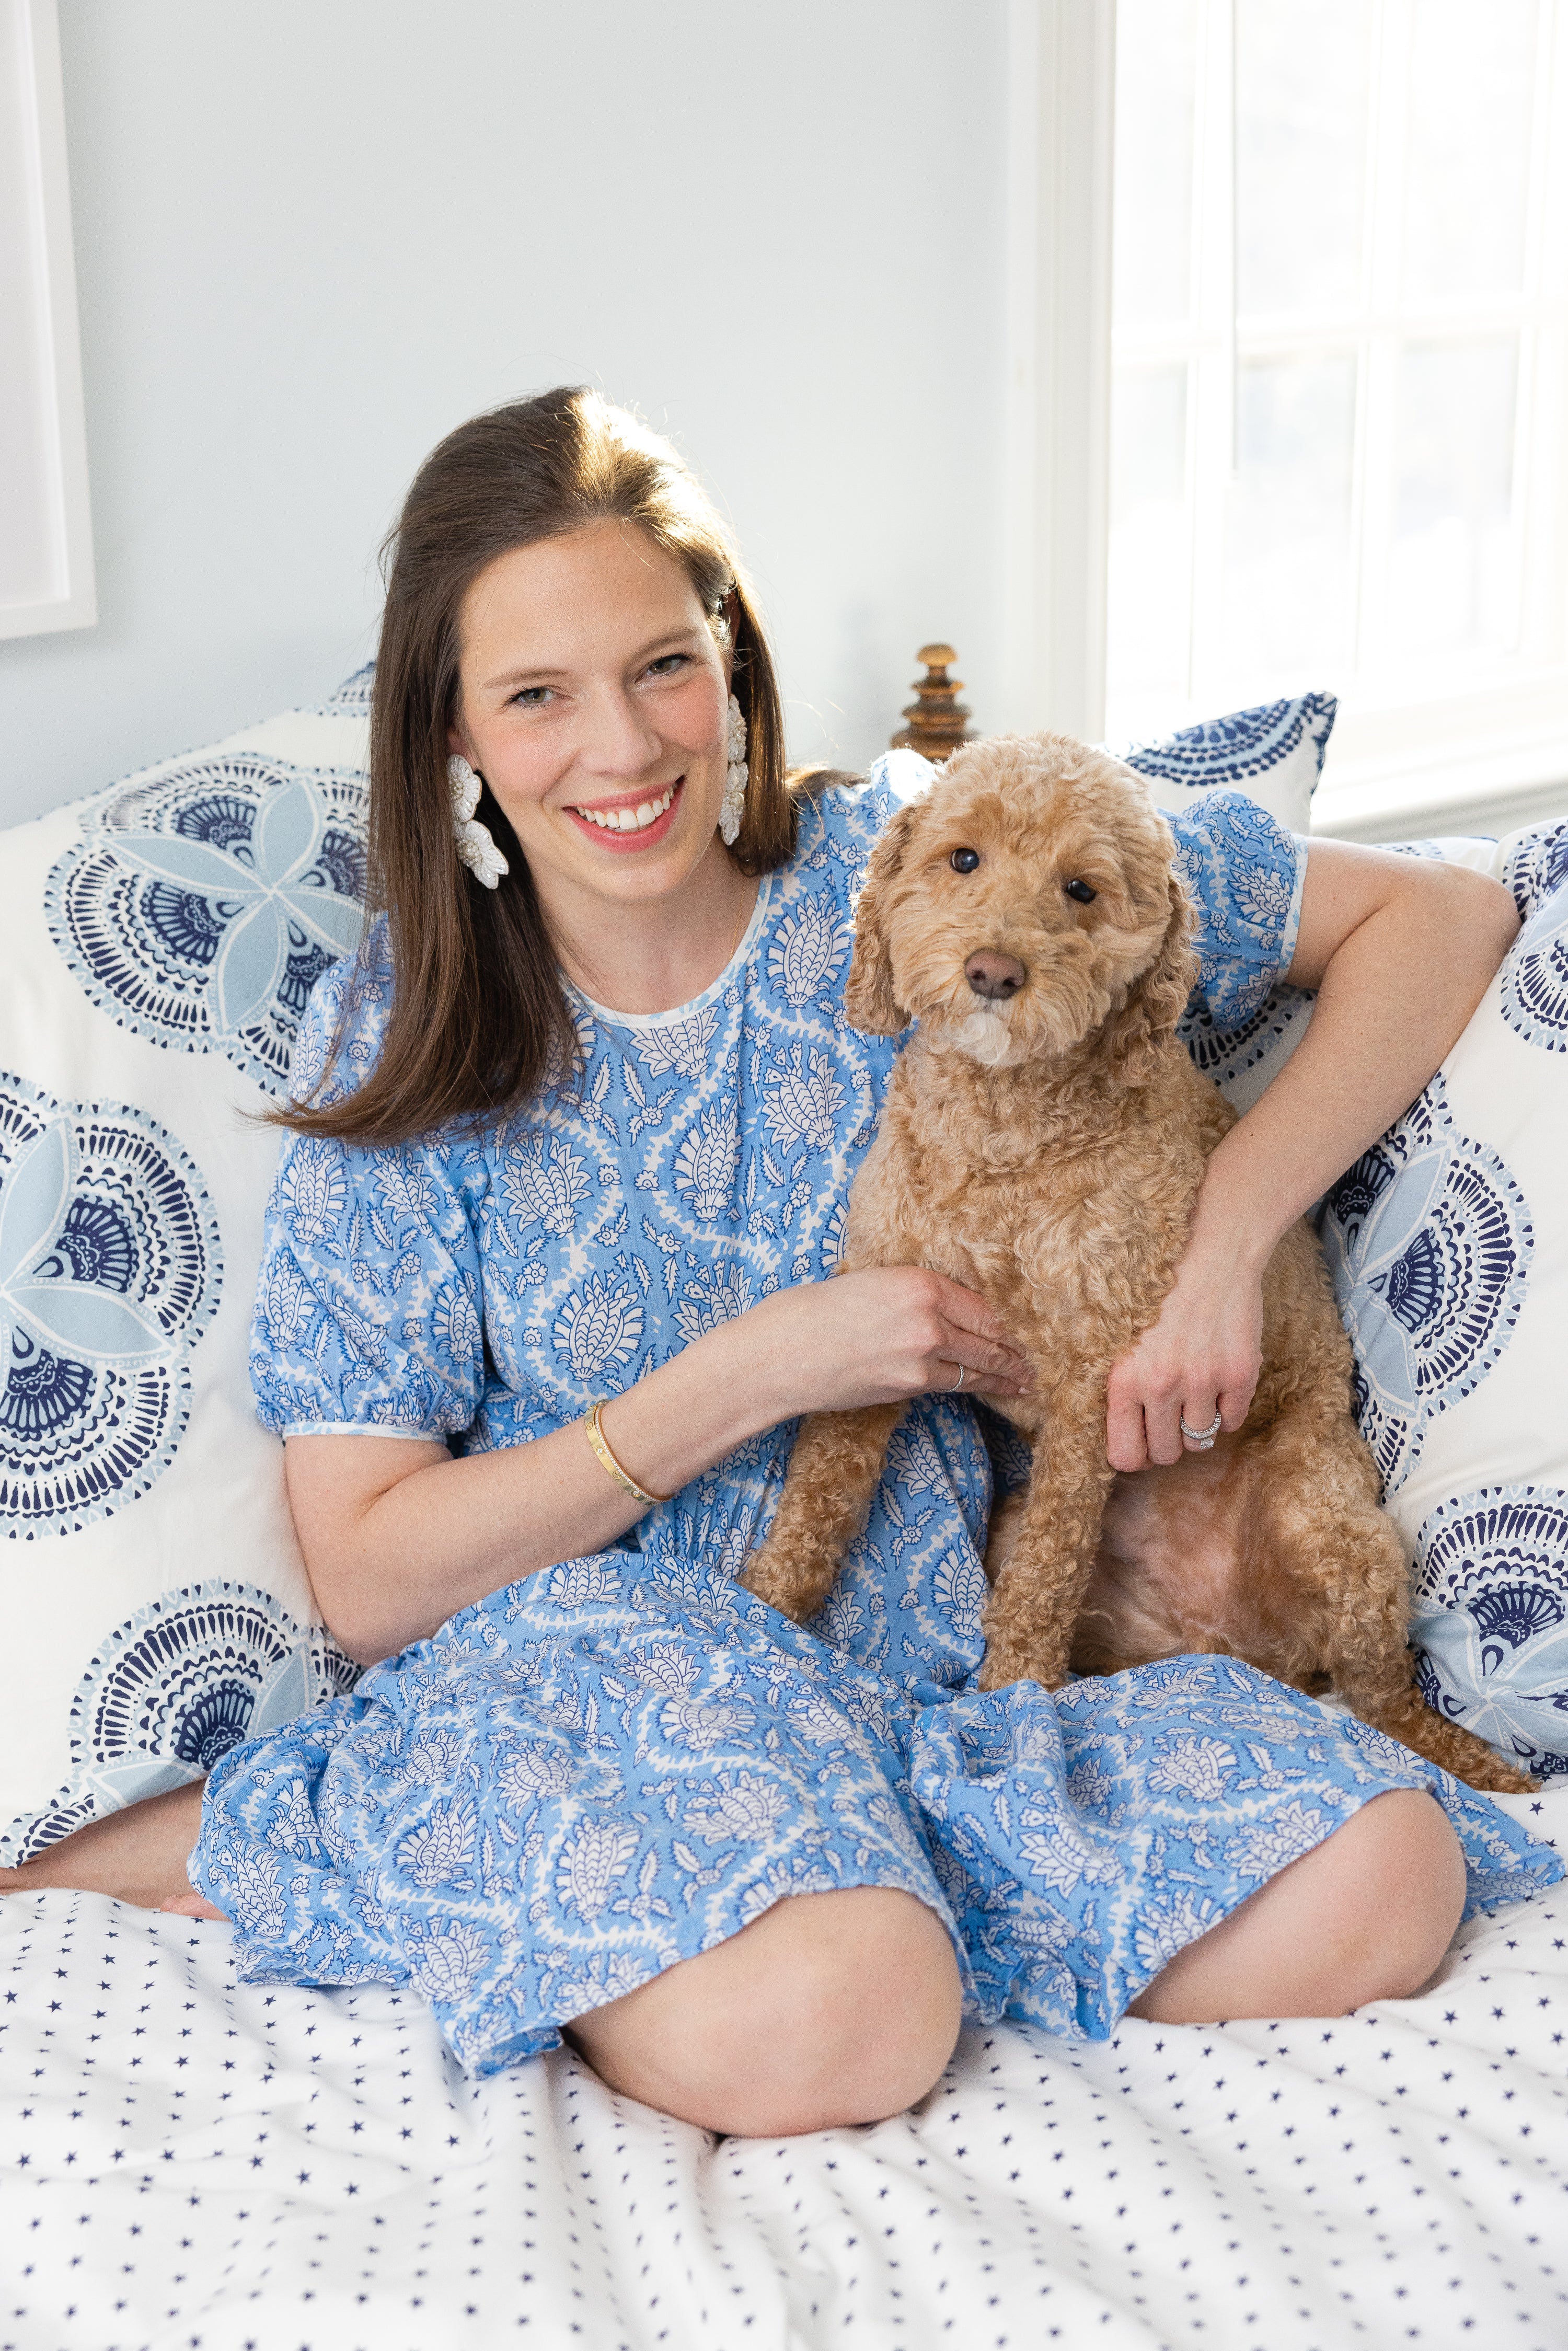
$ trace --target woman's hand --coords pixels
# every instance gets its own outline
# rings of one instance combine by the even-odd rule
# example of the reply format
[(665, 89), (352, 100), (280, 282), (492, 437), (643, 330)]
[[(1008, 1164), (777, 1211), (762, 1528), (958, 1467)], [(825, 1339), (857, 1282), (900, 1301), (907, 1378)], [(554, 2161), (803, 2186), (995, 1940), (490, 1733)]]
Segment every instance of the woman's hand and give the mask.
[[(329, 1626), (350, 1655), (369, 1664), (432, 1632), (455, 1610), (540, 1567), (606, 1547), (642, 1515), (642, 1506), (605, 1473), (577, 1422), (541, 1438), (454, 1460), (444, 1442), (329, 1434), (290, 1437), (286, 1454), (290, 1499), (308, 1571)], [(962, 1365), (965, 1392), (1000, 1396), (1022, 1393), (1029, 1368), (982, 1298), (935, 1272), (905, 1267), (867, 1270), (780, 1291), (698, 1338), (604, 1406), (601, 1430), (622, 1465), (651, 1491), (671, 1495), (756, 1433), (811, 1410), (852, 1408), (955, 1387)]]
[(1107, 1399), (1107, 1447), (1112, 1466), (1120, 1472), (1177, 1462), (1185, 1452), (1180, 1420), (1195, 1430), (1207, 1430), (1218, 1412), (1225, 1431), (1239, 1429), (1249, 1408), (1261, 1364), (1262, 1301), (1260, 1270), (1237, 1254), (1195, 1246), (1188, 1249), (1157, 1321), (1111, 1372)]
[(956, 1388), (973, 1395), (1016, 1398), (1030, 1384), (1028, 1363), (984, 1298), (939, 1273), (908, 1266), (863, 1270), (778, 1292), (745, 1317), (773, 1384), (779, 1421), (810, 1411), (852, 1409)]

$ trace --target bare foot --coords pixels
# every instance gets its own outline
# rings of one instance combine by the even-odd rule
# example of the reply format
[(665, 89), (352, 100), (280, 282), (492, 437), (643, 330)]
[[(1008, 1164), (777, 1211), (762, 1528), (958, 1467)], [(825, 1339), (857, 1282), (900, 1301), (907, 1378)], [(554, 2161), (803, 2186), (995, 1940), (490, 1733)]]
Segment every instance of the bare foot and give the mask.
[(23, 1893), (57, 1886), (105, 1894), (146, 1908), (174, 1907), (192, 1917), (221, 1917), (202, 1900), (191, 1887), (185, 1865), (198, 1836), (204, 1784), (195, 1782), (126, 1807), (56, 1842), (19, 1868), (0, 1870), (0, 1893)]
[(198, 1893), (191, 1892), (168, 1897), (160, 1907), (162, 1912), (185, 1916), (197, 1919), (226, 1922), (226, 1916)]

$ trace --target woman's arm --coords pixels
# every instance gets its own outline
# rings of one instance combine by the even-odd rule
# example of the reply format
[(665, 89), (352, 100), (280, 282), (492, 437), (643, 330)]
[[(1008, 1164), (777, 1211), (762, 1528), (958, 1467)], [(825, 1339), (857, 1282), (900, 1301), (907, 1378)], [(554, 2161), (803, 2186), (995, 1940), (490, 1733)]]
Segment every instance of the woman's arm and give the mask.
[(1260, 1369), (1261, 1278), (1276, 1243), (1291, 1225), (1416, 1097), (1463, 1029), (1516, 935), (1520, 920), (1507, 890), (1470, 870), (1326, 840), (1312, 843), (1291, 983), (1320, 991), (1312, 1021), (1299, 1049), (1212, 1155), (1196, 1207), (1188, 1246), (1160, 1320), (1113, 1372), (1108, 1396), (1108, 1444), (1113, 1466), (1129, 1471), (1181, 1458), (1180, 1416), (1206, 1427), (1220, 1409), (1227, 1429), (1242, 1425)]
[[(579, 1423), (528, 1445), (454, 1459), (441, 1443), (362, 1435), (292, 1436), (286, 1455), (289, 1499), (309, 1575), (329, 1627), (352, 1657), (368, 1664), (434, 1632), (452, 1613), (544, 1566), (611, 1545), (643, 1512), (601, 1467)], [(983, 1300), (944, 1277), (915, 1267), (869, 1270), (785, 1290), (700, 1338), (604, 1408), (601, 1431), (625, 1471), (650, 1490), (672, 1495), (751, 1436), (806, 1411), (862, 1406), (951, 1387), (964, 1364), (967, 1394), (1019, 1395), (1027, 1368)]]

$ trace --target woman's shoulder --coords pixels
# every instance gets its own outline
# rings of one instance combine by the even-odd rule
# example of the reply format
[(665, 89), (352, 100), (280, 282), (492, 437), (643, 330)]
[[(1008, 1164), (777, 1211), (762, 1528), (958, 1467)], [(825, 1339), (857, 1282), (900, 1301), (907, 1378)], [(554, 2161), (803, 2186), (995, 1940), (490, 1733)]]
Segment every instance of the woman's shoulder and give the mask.
[(292, 1099), (325, 1106), (345, 1098), (361, 1084), (380, 1052), (392, 1002), (393, 977), (388, 920), (383, 914), (372, 919), (359, 947), (323, 969), (311, 989), (302, 1015), (290, 1066), (289, 1091)]
[(864, 863), (889, 820), (904, 804), (927, 789), (936, 772), (930, 764), (910, 750), (883, 754), (864, 777), (825, 768), (808, 776), (797, 786), (800, 823), (794, 864), (810, 869), (834, 865), (851, 874), (852, 887), (858, 887)]

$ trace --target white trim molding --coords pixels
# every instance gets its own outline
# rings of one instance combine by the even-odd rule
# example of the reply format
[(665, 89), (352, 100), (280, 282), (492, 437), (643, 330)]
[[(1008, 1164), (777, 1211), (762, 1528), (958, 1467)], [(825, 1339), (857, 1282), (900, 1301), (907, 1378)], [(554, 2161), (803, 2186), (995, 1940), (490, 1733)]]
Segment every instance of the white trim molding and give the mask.
[(1503, 834), (1518, 827), (1568, 814), (1568, 688), (1561, 668), (1547, 668), (1491, 685), (1429, 700), (1414, 711), (1402, 703), (1343, 707), (1333, 733), (1322, 781), (1313, 800), (1313, 831), (1363, 841), (1396, 841), (1428, 832)]
[(1109, 441), (1111, 253), (1116, 0), (1009, 0), (1007, 497), (1008, 501), (1008, 603), (1003, 725), (1019, 728), (1051, 726), (1094, 741), (1103, 733)]
[(0, 637), (17, 637), (92, 625), (97, 612), (57, 0), (0, 0)]

